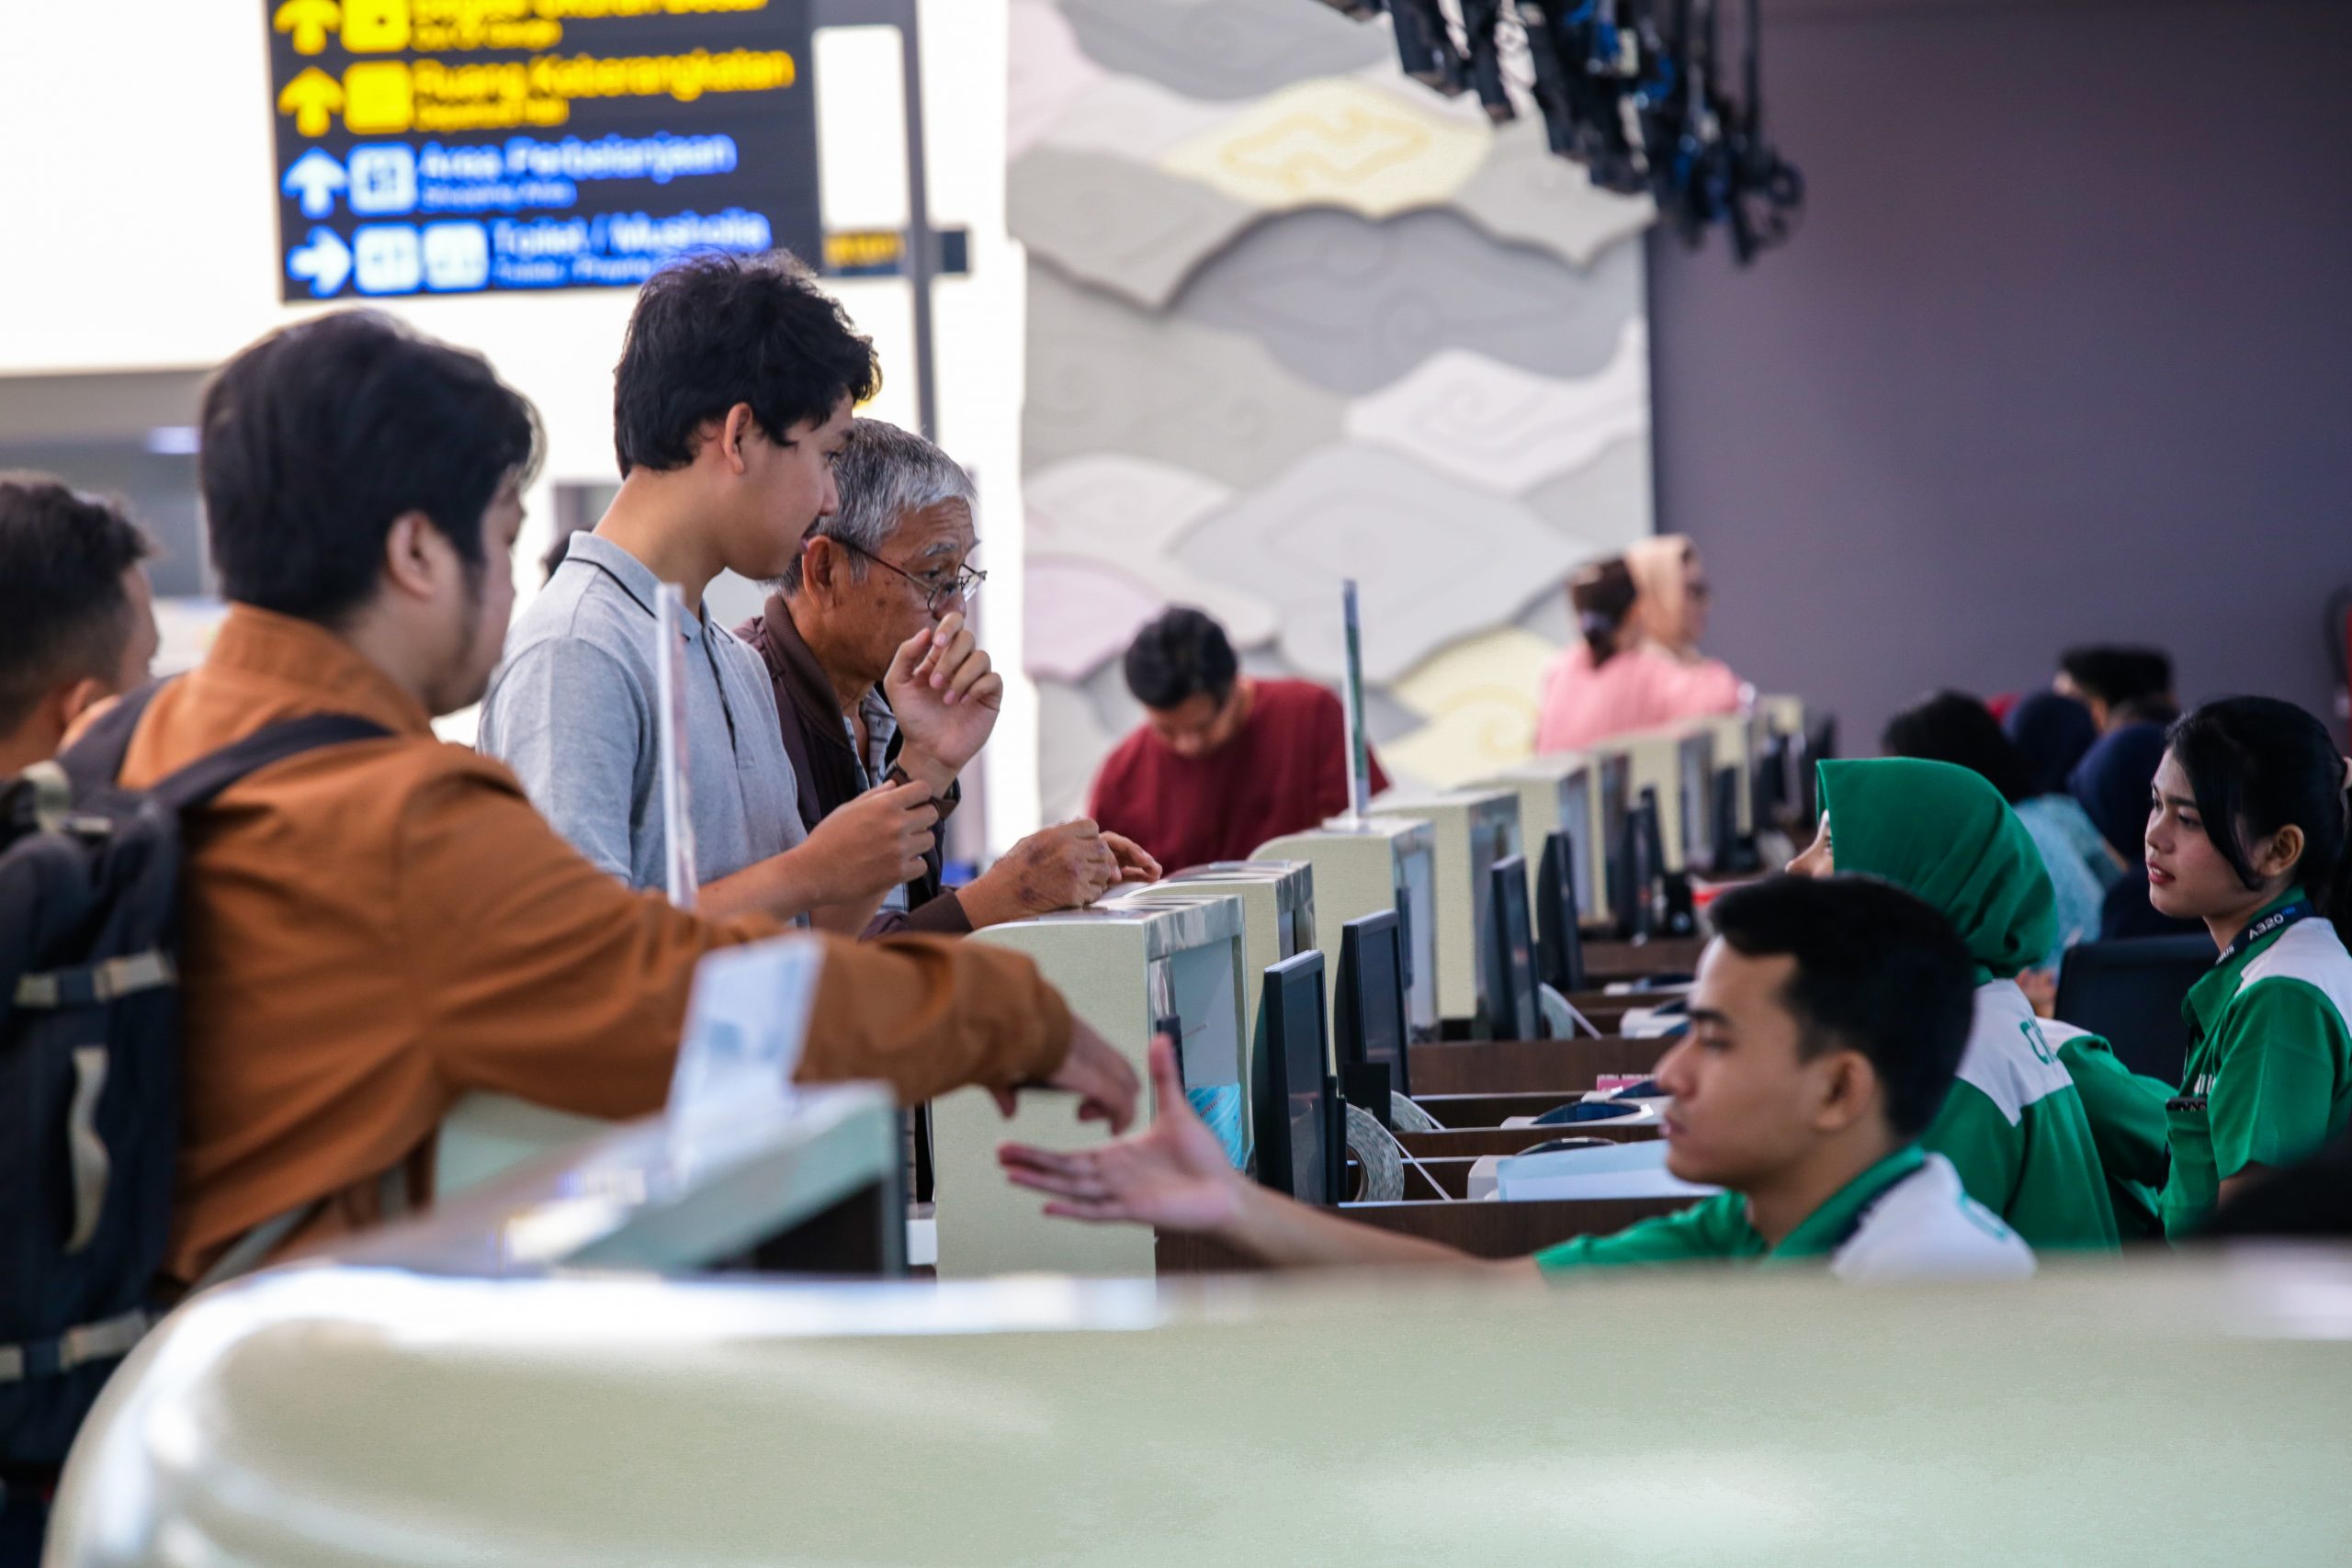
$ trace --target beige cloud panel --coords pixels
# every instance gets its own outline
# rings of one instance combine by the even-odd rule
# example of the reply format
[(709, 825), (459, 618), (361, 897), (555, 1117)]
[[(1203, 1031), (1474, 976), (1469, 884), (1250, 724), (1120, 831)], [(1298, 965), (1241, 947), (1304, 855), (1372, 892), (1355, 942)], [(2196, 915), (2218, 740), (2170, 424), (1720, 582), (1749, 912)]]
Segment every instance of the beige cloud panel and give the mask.
[(1491, 134), (1418, 107), (1408, 100), (1349, 78), (1311, 81), (1283, 90), (1245, 109), (1225, 125), (1180, 142), (1159, 160), (1163, 170), (1200, 180), (1237, 200), (1270, 210), (1333, 204), (1376, 219), (1419, 207), (1442, 204), (1472, 176), (1486, 158)]
[(1591, 462), (1611, 445), (1648, 431), (1650, 408), (1645, 321), (1638, 318), (1623, 325), (1615, 355), (1599, 376), (1569, 380), (1540, 376), (1462, 348), (1442, 351), (1394, 385), (1350, 405), (1345, 426), (1351, 438), (1396, 448), (1445, 474), (1503, 494), (1515, 494)]

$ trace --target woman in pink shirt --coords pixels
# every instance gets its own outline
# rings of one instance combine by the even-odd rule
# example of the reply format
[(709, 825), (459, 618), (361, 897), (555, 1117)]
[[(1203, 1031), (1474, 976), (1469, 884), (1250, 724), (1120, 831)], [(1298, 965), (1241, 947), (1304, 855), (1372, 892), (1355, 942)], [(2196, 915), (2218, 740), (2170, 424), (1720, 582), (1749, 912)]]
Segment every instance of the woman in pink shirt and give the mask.
[(1701, 657), (1696, 645), (1703, 632), (1709, 591), (1696, 549), (1685, 536), (1668, 536), (1636, 544), (1625, 556), (1589, 565), (1573, 580), (1569, 592), (1582, 640), (1561, 653), (1545, 671), (1536, 743), (1539, 753), (1585, 749), (1615, 736), (1659, 728), (1687, 718), (1733, 713), (1741, 705), (1741, 683), (1725, 664)]

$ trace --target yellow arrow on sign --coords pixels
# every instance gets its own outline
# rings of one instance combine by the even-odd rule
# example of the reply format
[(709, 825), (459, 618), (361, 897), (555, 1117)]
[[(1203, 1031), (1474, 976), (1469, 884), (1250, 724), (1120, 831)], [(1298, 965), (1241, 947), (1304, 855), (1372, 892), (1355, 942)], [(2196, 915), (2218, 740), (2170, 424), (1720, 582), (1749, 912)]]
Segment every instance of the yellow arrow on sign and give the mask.
[(290, 33), (293, 49), (300, 55), (315, 55), (321, 53), (326, 46), (329, 30), (340, 26), (341, 7), (336, 0), (287, 0), (274, 14), (273, 24), (275, 30)]
[(312, 66), (290, 82), (277, 98), (277, 107), (280, 114), (291, 113), (296, 116), (300, 134), (313, 137), (324, 135), (330, 128), (333, 113), (343, 106), (345, 96), (342, 86), (333, 77)]

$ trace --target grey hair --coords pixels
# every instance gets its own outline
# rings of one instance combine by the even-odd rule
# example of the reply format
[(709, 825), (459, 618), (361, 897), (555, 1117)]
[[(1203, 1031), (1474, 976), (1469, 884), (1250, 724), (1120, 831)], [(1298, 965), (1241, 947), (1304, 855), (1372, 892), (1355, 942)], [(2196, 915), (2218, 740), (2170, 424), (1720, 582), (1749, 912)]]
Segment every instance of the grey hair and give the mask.
[[(882, 421), (855, 419), (833, 469), (841, 507), (834, 516), (821, 520), (808, 536), (833, 538), (872, 555), (878, 555), (906, 514), (953, 500), (972, 507), (977, 496), (968, 474), (939, 447), (920, 435)], [(802, 581), (802, 558), (796, 553), (776, 584), (788, 596), (797, 593)], [(853, 580), (862, 581), (868, 575), (869, 560), (854, 551), (848, 560)]]

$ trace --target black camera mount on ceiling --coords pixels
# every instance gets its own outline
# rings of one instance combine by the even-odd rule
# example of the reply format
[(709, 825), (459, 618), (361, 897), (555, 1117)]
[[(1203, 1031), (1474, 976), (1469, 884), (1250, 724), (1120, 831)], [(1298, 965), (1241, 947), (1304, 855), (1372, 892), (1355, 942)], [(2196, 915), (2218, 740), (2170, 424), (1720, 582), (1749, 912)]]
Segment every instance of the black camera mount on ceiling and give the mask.
[(1319, 0), (1359, 21), (1387, 14), (1405, 73), (1451, 98), (1474, 90), (1494, 123), (1515, 119), (1522, 97), (1541, 115), (1551, 152), (1585, 166), (1596, 186), (1623, 195), (1649, 194), (1664, 220), (1693, 248), (1715, 227), (1725, 229), (1735, 258), (1742, 265), (1791, 237), (1804, 206), (1804, 178), (1766, 137), (1762, 114), (1758, 0), (1743, 3), (1741, 97), (1726, 94), (1721, 78), (1718, 6), (1733, 0)]

